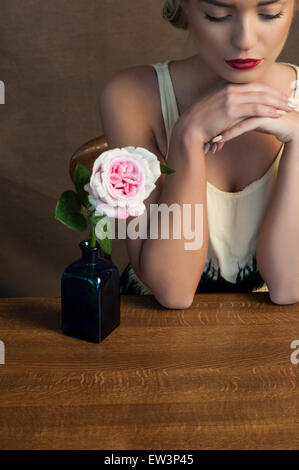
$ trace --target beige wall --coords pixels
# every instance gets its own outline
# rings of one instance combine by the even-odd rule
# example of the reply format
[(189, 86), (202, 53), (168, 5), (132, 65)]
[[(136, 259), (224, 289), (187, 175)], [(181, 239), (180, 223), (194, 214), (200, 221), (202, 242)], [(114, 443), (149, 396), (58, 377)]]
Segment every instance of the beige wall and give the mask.
[[(60, 296), (60, 278), (65, 267), (80, 256), (79, 242), (89, 236), (89, 232), (82, 233), (71, 231), (53, 218), (57, 199), (64, 190), (73, 188), (68, 171), (69, 160), (73, 152), (83, 143), (102, 134), (98, 103), (99, 95), (103, 84), (118, 71), (132, 66), (188, 57), (194, 52), (192, 41), (188, 40), (188, 33), (174, 29), (162, 20), (160, 12), (164, 0), (1, 0), (0, 31), (0, 79), (5, 83), (6, 103), (0, 106), (1, 146), (0, 222), (1, 230), (0, 297), (11, 297)], [(298, 47), (298, 18), (295, 18), (288, 42), (279, 60), (299, 64)], [(113, 258), (121, 272), (127, 261), (124, 242), (113, 241)]]

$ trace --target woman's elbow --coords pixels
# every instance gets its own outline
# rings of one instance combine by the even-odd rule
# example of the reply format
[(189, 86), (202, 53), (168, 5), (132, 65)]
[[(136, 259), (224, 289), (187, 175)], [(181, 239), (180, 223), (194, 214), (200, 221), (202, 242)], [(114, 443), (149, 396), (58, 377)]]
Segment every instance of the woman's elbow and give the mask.
[(168, 309), (186, 309), (191, 307), (194, 298), (194, 294), (190, 292), (190, 288), (187, 292), (185, 288), (180, 290), (177, 286), (169, 286), (169, 280), (164, 281), (160, 278), (162, 277), (154, 276), (154, 282), (153, 280), (153, 276), (146, 275), (144, 272), (140, 273), (140, 277), (143, 283), (148, 287), (159, 304)]
[(193, 302), (194, 296), (189, 294), (179, 294), (179, 292), (174, 293), (168, 292), (162, 292), (164, 293), (159, 292), (159, 293), (154, 294), (155, 297), (158, 302), (164, 307), (168, 309), (187, 309), (191, 307)]

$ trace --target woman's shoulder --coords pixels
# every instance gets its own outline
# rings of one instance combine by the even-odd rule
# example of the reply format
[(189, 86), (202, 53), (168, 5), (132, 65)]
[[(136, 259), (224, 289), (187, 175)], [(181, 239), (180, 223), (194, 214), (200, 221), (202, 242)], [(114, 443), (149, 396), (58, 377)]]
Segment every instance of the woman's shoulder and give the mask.
[[(117, 72), (106, 82), (103, 88), (111, 86), (111, 87), (115, 86), (125, 91), (127, 90), (130, 96), (134, 95), (137, 101), (143, 104), (144, 108), (149, 115), (149, 117), (156, 119), (159, 106), (160, 97), (156, 73), (154, 67), (151, 65), (140, 65), (138, 66), (132, 66)], [(131, 93), (132, 89), (133, 93)]]
[(142, 101), (147, 112), (150, 124), (155, 137), (156, 142), (162, 155), (166, 156), (167, 149), (167, 145), (163, 117), (161, 107), (161, 98), (158, 78), (155, 68), (150, 64), (144, 65), (133, 66), (123, 70), (116, 75), (123, 80), (128, 80), (136, 88), (136, 92), (138, 95), (138, 99)]
[(289, 94), (292, 89), (297, 89), (297, 92), (299, 92), (299, 65), (291, 62), (279, 62), (277, 63), (280, 68), (279, 72), (281, 72), (277, 74), (277, 80), (279, 83), (282, 90)]
[(138, 89), (143, 91), (146, 97), (151, 98), (155, 92), (156, 88), (156, 73), (154, 67), (151, 65), (139, 65), (137, 66), (133, 66), (123, 69), (119, 71), (110, 78), (109, 82), (116, 80), (131, 81)]
[(150, 126), (161, 154), (164, 155), (167, 150), (165, 146), (165, 141), (163, 117), (161, 110), (160, 92), (157, 74), (155, 68), (151, 64), (147, 65), (141, 65), (128, 67), (117, 72), (112, 76), (106, 84), (106, 86), (116, 84), (116, 88), (134, 99), (130, 101), (132, 107), (138, 100), (138, 107), (141, 103), (142, 110), (146, 115)]
[(156, 72), (153, 66), (149, 64), (150, 65), (143, 65), (133, 66), (123, 70), (116, 75), (121, 79), (130, 81), (136, 87), (136, 91), (140, 93), (145, 101), (153, 111), (158, 111), (159, 107), (160, 97), (157, 76)]
[(282, 61), (278, 63), (281, 63), (279, 64), (290, 65), (294, 67), (299, 68), (299, 64), (298, 64), (291, 62), (286, 62)]

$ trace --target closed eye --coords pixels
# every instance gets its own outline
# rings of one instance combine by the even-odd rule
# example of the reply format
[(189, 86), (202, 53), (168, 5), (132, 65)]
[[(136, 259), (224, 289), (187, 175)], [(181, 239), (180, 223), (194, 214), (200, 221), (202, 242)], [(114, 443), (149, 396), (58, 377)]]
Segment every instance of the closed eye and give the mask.
[[(218, 22), (222, 22), (225, 21), (233, 15), (227, 15), (223, 17), (215, 17), (211, 16), (206, 13), (205, 12), (205, 17), (210, 21)], [(259, 14), (260, 17), (264, 20), (271, 20), (279, 18), (283, 15), (283, 12), (279, 12), (279, 13), (275, 15)]]

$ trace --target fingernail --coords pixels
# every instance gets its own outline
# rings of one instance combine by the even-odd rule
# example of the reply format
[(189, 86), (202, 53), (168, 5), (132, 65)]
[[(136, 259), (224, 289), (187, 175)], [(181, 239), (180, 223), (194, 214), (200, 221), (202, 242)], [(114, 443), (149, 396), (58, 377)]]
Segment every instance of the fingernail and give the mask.
[(212, 142), (215, 143), (220, 142), (223, 138), (223, 136), (221, 135), (218, 136), (212, 139)]
[(282, 115), (288, 114), (287, 113), (287, 112), (282, 110), (276, 110), (277, 114)]
[(206, 153), (208, 153), (210, 149), (211, 145), (210, 143), (206, 143), (204, 147), (205, 154)]
[(212, 153), (215, 154), (218, 146), (217, 147), (217, 143), (214, 143), (212, 147)]

